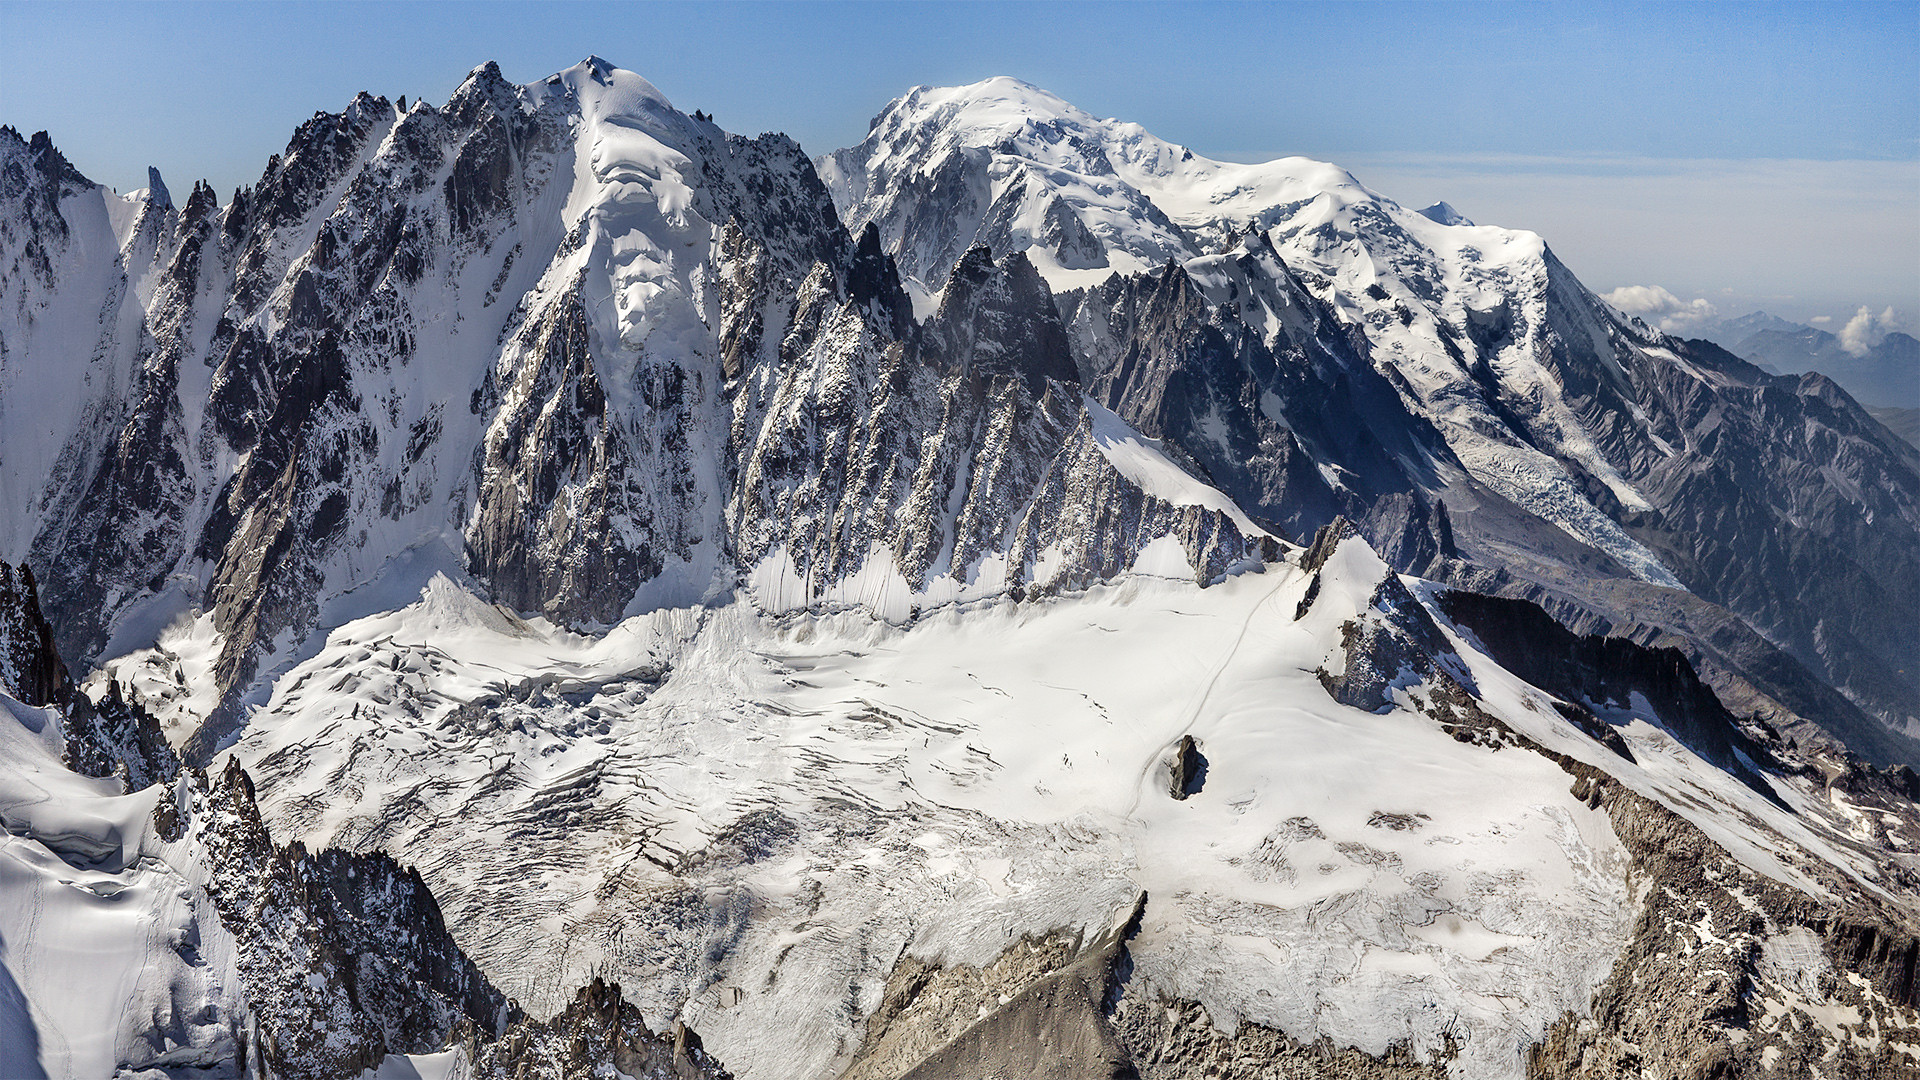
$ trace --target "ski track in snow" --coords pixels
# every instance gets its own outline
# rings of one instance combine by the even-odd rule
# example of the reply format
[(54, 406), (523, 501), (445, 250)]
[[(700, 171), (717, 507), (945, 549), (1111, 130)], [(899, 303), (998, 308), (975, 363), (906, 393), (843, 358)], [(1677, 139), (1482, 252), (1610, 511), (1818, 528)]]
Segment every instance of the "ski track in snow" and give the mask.
[(195, 872), (182, 846), (163, 843), (150, 826), (160, 787), (120, 795), (118, 782), (80, 777), (62, 766), (57, 713), (28, 707), (0, 695), (0, 896), (0, 1076), (106, 1077), (124, 1063), (139, 1068), (209, 1062), (231, 1052), (224, 1009), (239, 984), (231, 939), (211, 912), (195, 901)]

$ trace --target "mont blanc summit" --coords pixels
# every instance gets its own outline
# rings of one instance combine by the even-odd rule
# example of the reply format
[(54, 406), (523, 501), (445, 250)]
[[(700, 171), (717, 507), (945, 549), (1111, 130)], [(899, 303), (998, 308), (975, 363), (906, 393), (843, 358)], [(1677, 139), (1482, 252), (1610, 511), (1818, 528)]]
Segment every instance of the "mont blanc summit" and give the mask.
[(1920, 673), (1910, 654), (1920, 598), (1920, 456), (1823, 375), (1774, 376), (1707, 342), (1672, 338), (1606, 305), (1534, 234), (1399, 205), (1338, 166), (1298, 158), (1225, 164), (1012, 79), (910, 91), (884, 108), (861, 143), (813, 160), (786, 135), (730, 135), (634, 74), (596, 58), (524, 86), (483, 64), (441, 106), (365, 95), (304, 123), (249, 187), (115, 193), (83, 177), (45, 135), (0, 128), (0, 497), (0, 1073), (50, 1076), (1375, 1077), (1920, 1075), (1915, 955), (1920, 933)]

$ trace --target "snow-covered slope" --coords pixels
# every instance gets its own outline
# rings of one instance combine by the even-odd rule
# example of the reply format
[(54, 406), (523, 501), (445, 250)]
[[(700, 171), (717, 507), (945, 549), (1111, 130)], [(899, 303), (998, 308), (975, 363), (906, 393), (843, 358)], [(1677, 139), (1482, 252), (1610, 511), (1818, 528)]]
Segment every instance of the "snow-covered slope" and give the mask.
[(0, 809), (7, 831), (0, 839), (0, 938), (5, 943), (0, 980), (0, 1071), (9, 1076), (111, 1076), (121, 1069), (226, 1065), (236, 1058), (234, 1036), (242, 1010), (236, 946), (193, 881), (193, 867), (157, 834), (153, 811), (166, 790), (158, 785), (129, 795), (117, 780), (80, 777), (63, 767), (60, 716), (53, 708), (34, 709), (0, 693)]
[(440, 908), (420, 874), (384, 854), (276, 845), (262, 818), (250, 777), (230, 760), (217, 778), (180, 766), (152, 720), (113, 683), (97, 701), (75, 691), (27, 588), (0, 563), (0, 625), (31, 629), (38, 653), (0, 682), (0, 1036), (0, 1073), (10, 1077), (192, 1077), (204, 1080), (343, 1078), (390, 1064), (405, 1076), (409, 1062), (458, 1066), (464, 1076), (576, 1075), (617, 1061), (629, 1076), (725, 1077), (697, 1048), (647, 1030), (633, 1009), (596, 981), (552, 1020), (529, 1020), (451, 940)]
[[(1772, 773), (1754, 789), (1686, 744), (1670, 702), (1592, 700), (1622, 748), (1613, 750), (1476, 649), (1467, 630), (1405, 630), (1430, 618), (1363, 542), (1350, 536), (1312, 569), (1285, 562), (1208, 587), (1146, 575), (1045, 601), (986, 600), (944, 608), (901, 629), (862, 613), (770, 615), (767, 593), (717, 609), (647, 614), (592, 639), (504, 613), (440, 578), (410, 607), (341, 627), (318, 655), (293, 670), (232, 752), (260, 781), (265, 815), (307, 842), (405, 849), (434, 881), (466, 947), (537, 1013), (562, 1003), (552, 990), (610, 970), (654, 1026), (682, 1017), (739, 1076), (834, 1076), (862, 1051), (861, 1027), (902, 958), (986, 966), (1021, 938), (1100, 929), (1148, 895), (1125, 993), (1136, 1002), (1195, 1000), (1222, 1033), (1245, 1023), (1380, 1055), (1405, 1042), (1422, 1061), (1454, 1045), (1453, 1076), (1512, 1076), (1565, 1012), (1582, 1016), (1636, 934), (1647, 869), (1575, 777), (1598, 777), (1731, 852), (1729, 888), (1816, 904), (1905, 903), (1883, 847), (1859, 839), (1819, 786)], [(1168, 768), (1186, 735), (1206, 762), (1193, 795), (1171, 795)], [(1379, 711), (1339, 704), (1326, 687), (1358, 685), (1362, 670), (1379, 675)]]
[[(1743, 728), (1655, 652), (1617, 640), (1590, 659), (1555, 638), (1393, 574), (1352, 531), (1336, 525), (1309, 550), (1209, 587), (1148, 572), (1053, 598), (952, 603), (901, 628), (860, 610), (775, 614), (780, 598), (759, 588), (724, 606), (649, 613), (592, 637), (512, 614), (437, 576), (409, 606), (349, 623), (282, 680), (213, 783), (192, 772), (136, 792), (69, 773), (74, 706), (37, 709), (0, 696), (0, 800), (12, 873), (0, 894), (12, 1070), (84, 1077), (144, 1064), (284, 1076), (344, 1076), (390, 1052), (389, 1067), (558, 1076), (608, 1053), (631, 1076), (726, 1065), (738, 1076), (886, 1076), (995, 1016), (1063, 1032), (1074, 1014), (1030, 996), (1087, 947), (1102, 956), (1109, 1042), (1153, 1076), (1330, 1052), (1463, 1077), (1520, 1076), (1543, 1052), (1605, 1062), (1636, 1053), (1853, 1068), (1898, 1063), (1916, 1018), (1903, 961), (1916, 898), (1908, 865), (1920, 818), (1892, 775), (1801, 757), (1761, 727)], [(1521, 682), (1478, 643), (1522, 635), (1557, 694)], [(436, 927), (446, 927), (510, 997), (551, 1021), (519, 1023)], [(392, 860), (319, 848), (403, 851), (422, 871), (399, 874)], [(1729, 1004), (1719, 973), (1730, 963), (1753, 988)], [(1160, 470), (1137, 439), (1123, 439), (1134, 470)], [(438, 1057), (460, 1008), (474, 1024)], [(620, 988), (559, 991), (604, 973)], [(1017, 1057), (1030, 1051), (1003, 1037), (984, 1046)], [(697, 1026), (705, 1042), (647, 1032)], [(65, 975), (85, 948), (87, 979)]]

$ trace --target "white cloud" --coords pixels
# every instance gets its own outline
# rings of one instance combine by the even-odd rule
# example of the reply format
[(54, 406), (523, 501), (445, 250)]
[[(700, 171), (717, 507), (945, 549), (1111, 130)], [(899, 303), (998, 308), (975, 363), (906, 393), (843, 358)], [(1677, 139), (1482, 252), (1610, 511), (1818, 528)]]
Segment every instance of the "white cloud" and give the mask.
[(1868, 307), (1862, 305), (1838, 334), (1841, 347), (1854, 356), (1862, 356), (1883, 341), (1889, 332), (1901, 329), (1902, 323), (1892, 306), (1877, 315), (1873, 314)]
[(1638, 317), (1665, 332), (1677, 333), (1697, 330), (1715, 318), (1717, 312), (1714, 306), (1704, 298), (1696, 298), (1690, 301), (1683, 300), (1662, 286), (1629, 285), (1602, 295), (1605, 300), (1621, 312)]
[(1810, 317), (1809, 322), (1815, 325), (1823, 326), (1829, 324), (1833, 321), (1831, 316), (1827, 315), (1818, 315)]

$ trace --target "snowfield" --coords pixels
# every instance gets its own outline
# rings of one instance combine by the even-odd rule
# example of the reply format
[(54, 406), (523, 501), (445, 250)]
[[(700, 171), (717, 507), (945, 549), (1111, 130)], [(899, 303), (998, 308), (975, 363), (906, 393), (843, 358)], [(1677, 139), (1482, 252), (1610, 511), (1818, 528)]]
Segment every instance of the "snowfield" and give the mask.
[(0, 899), (0, 1075), (11, 1077), (108, 1077), (123, 1069), (226, 1065), (234, 1057), (230, 1030), (240, 992), (232, 939), (198, 890), (204, 870), (189, 845), (165, 842), (152, 826), (159, 785), (126, 795), (118, 780), (80, 777), (61, 764), (59, 719), (54, 710), (29, 708), (0, 692)]
[[(749, 597), (714, 609), (650, 613), (593, 640), (497, 610), (441, 577), (406, 609), (348, 624), (284, 680), (232, 752), (260, 781), (266, 815), (291, 839), (402, 851), (433, 880), (466, 948), (537, 1013), (593, 971), (613, 971), (658, 1024), (682, 1015), (741, 1077), (830, 1076), (844, 1064), (898, 954), (984, 965), (1018, 937), (1063, 928), (1100, 932), (1144, 890), (1148, 916), (1131, 949), (1143, 987), (1203, 1003), (1223, 1031), (1249, 1021), (1378, 1053), (1407, 1039), (1423, 1056), (1456, 1039), (1456, 1076), (1521, 1076), (1522, 1054), (1564, 1010), (1582, 1011), (1621, 947), (1635, 907), (1608, 820), (1569, 793), (1566, 773), (1537, 754), (1458, 743), (1418, 712), (1366, 713), (1333, 703), (1314, 674), (1386, 570), (1361, 542), (1349, 541), (1328, 568), (1308, 618), (1293, 619), (1308, 578), (1284, 563), (1207, 588), (1145, 575), (1040, 603), (981, 602), (942, 608), (903, 628), (860, 613), (764, 615)], [(1630, 779), (1653, 793), (1682, 777), (1706, 825), (1767, 805), (1650, 728), (1634, 735), (1665, 767)], [(1609, 755), (1511, 679), (1490, 696), (1513, 727), (1604, 761)], [(1184, 801), (1170, 797), (1167, 760), (1182, 735), (1194, 736), (1208, 762), (1201, 791)], [(1739, 846), (1756, 870), (1796, 880), (1770, 854)], [(1502, 673), (1481, 657), (1474, 670), (1491, 685)]]

